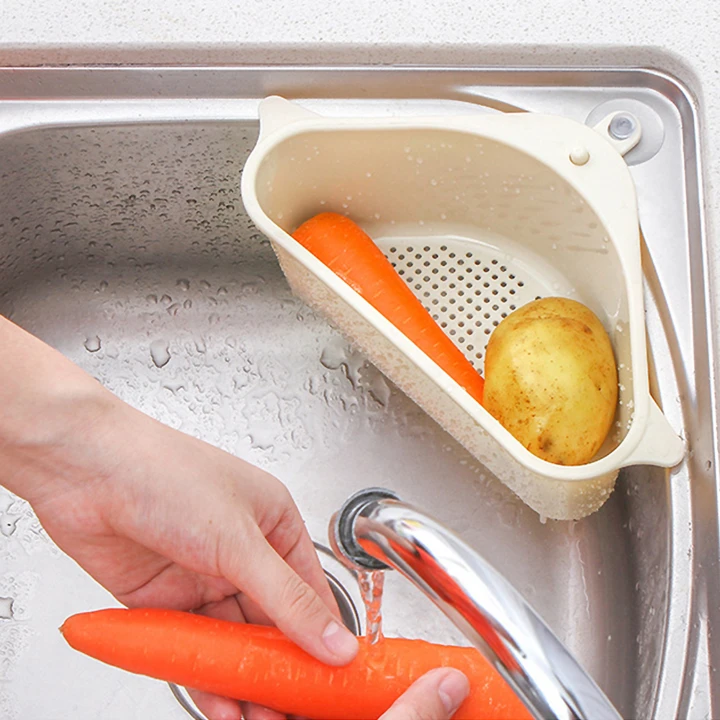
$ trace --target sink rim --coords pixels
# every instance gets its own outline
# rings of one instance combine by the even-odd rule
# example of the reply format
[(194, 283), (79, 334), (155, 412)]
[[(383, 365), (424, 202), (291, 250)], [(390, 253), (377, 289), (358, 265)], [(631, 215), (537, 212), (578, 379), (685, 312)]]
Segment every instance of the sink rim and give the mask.
[[(129, 68), (101, 67), (43, 68), (0, 68), (0, 103), (9, 112), (0, 118), (0, 141), (10, 133), (31, 131), (44, 127), (94, 126), (99, 124), (122, 125), (170, 122), (179, 109), (190, 114), (190, 122), (224, 122), (246, 118), (258, 99), (215, 97), (216, 103), (194, 103), (192, 98), (153, 94), (171, 76), (190, 93), (192, 88), (212, 88), (201, 80), (208, 73), (218, 74), (221, 84), (239, 74), (252, 77), (250, 84), (260, 86), (276, 74), (278, 83), (287, 82), (290, 74), (300, 79), (310, 73), (320, 73), (337, 82), (348, 74), (390, 78), (417, 76), (418, 69), (410, 68), (241, 66), (237, 67), (180, 67), (141, 66)], [(692, 664), (700, 640), (692, 633), (690, 620), (702, 607), (704, 586), (718, 587), (718, 580), (693, 574), (699, 554), (707, 554), (717, 536), (717, 514), (711, 519), (709, 540), (698, 542), (708, 524), (699, 502), (697, 482), (690, 483), (691, 477), (717, 483), (718, 454), (715, 441), (718, 408), (714, 400), (715, 375), (708, 357), (703, 360), (702, 343), (694, 367), (687, 368), (683, 360), (675, 358), (678, 392), (692, 398), (698, 395), (691, 382), (692, 374), (707, 369), (708, 394), (697, 402), (698, 411), (712, 420), (699, 436), (709, 435), (713, 468), (702, 468), (698, 457), (689, 457), (682, 465), (666, 474), (669, 478), (670, 582), (663, 654), (653, 717), (671, 717), (691, 705), (692, 683), (683, 677), (683, 669)], [(602, 86), (601, 81), (631, 84), (641, 78), (648, 81), (648, 86), (672, 99), (688, 126), (682, 125), (688, 140), (685, 150), (694, 156), (687, 183), (696, 183), (697, 213), (692, 231), (700, 239), (701, 253), (695, 269), (703, 277), (707, 270), (707, 239), (702, 212), (702, 163), (697, 155), (698, 107), (690, 92), (670, 75), (652, 69), (529, 69), (433, 68), (434, 78), (429, 78), (428, 69), (423, 67), (423, 84), (431, 90), (461, 75), (475, 86), (499, 88), (511, 78), (539, 86), (559, 81), (567, 85), (589, 75)], [(142, 88), (149, 96), (117, 88), (117, 102), (107, 102), (88, 92), (88, 79), (98, 77), (97, 83), (108, 91), (108, 77), (125, 78), (131, 87), (138, 78), (143, 80), (135, 90)], [(27, 77), (40, 77), (54, 92), (34, 92), (35, 100), (3, 99)], [(486, 98), (467, 89), (461, 101), (480, 103), (484, 98), (493, 109), (513, 109), (511, 104), (490, 95)], [(686, 433), (703, 423), (698, 417), (695, 422), (683, 408), (682, 426)], [(707, 348), (712, 347), (710, 318), (706, 303), (704, 310)], [(670, 390), (663, 374), (663, 406), (671, 402), (675, 389)], [(58, 91), (58, 80), (77, 86), (76, 94)], [(153, 104), (145, 117), (137, 118), (138, 107)], [(704, 284), (693, 291), (708, 300)], [(718, 560), (711, 555), (709, 564)]]

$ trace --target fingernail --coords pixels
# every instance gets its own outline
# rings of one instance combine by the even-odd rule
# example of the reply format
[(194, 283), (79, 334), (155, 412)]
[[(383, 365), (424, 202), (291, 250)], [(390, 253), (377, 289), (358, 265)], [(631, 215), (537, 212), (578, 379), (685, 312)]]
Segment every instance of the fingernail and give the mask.
[(357, 653), (359, 647), (357, 639), (347, 628), (335, 621), (331, 621), (324, 630), (322, 637), (325, 647), (334, 655), (343, 660), (351, 661)]
[(465, 676), (458, 671), (452, 671), (445, 676), (438, 687), (438, 694), (448, 715), (452, 715), (459, 707), (466, 698), (469, 692), (469, 682)]

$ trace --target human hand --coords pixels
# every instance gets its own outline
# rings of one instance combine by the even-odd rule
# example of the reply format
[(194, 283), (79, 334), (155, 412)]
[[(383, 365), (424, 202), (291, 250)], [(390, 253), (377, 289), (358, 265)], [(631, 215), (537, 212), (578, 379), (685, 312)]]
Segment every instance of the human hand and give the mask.
[[(0, 317), (0, 363), (15, 386), (0, 386), (0, 468), (0, 482), (30, 502), (44, 528), (57, 544), (124, 605), (194, 610), (223, 619), (275, 624), (292, 640), (323, 662), (335, 665), (347, 664), (357, 652), (357, 639), (339, 623), (336, 605), (302, 519), (286, 488), (271, 475), (207, 444), (167, 427), (125, 404), (60, 355)], [(195, 701), (212, 720), (240, 720), (240, 706), (234, 701), (198, 693)], [(279, 714), (256, 707), (245, 710), (253, 718), (279, 718)]]
[(431, 671), (420, 678), (383, 714), (380, 720), (450, 720), (469, 693), (469, 683), (466, 677), (458, 670), (444, 668)]

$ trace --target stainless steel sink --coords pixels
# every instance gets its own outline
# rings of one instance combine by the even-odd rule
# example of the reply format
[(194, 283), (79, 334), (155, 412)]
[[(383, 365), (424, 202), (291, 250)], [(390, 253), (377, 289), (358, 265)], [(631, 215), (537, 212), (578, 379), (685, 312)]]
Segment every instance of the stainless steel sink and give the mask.
[[(717, 717), (716, 641), (718, 547), (714, 387), (710, 358), (705, 255), (696, 108), (685, 90), (666, 75), (649, 71), (235, 67), (231, 68), (99, 68), (0, 70), (0, 311), (60, 350), (128, 402), (161, 420), (264, 467), (288, 484), (316, 541), (325, 543), (328, 519), (351, 493), (369, 485), (385, 485), (447, 524), (505, 573), (588, 669), (625, 717), (660, 720)], [(689, 446), (687, 461), (671, 472), (640, 467), (624, 471), (612, 498), (598, 513), (580, 522), (542, 522), (323, 322), (291, 295), (269, 246), (245, 216), (238, 186), (243, 163), (257, 136), (257, 99), (273, 93), (299, 98), (329, 114), (530, 111), (556, 112), (583, 121), (608, 108), (626, 108), (638, 114), (647, 136), (627, 157), (637, 185), (645, 241), (647, 316), (656, 397)], [(27, 506), (0, 488), (0, 717), (10, 720), (188, 718), (166, 685), (103, 666), (66, 648), (56, 629), (70, 613), (116, 603), (52, 544)], [(388, 577), (385, 606), (386, 633), (461, 643), (458, 633), (428, 601), (398, 577)], [(350, 575), (323, 555), (324, 561), (359, 606), (359, 595)]]

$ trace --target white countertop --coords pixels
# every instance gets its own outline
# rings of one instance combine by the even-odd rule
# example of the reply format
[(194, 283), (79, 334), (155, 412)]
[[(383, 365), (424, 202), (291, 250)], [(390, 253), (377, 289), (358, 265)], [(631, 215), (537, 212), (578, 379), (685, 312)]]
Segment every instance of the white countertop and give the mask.
[[(702, 127), (701, 142), (714, 307), (720, 308), (720, 57), (720, 0), (443, 0), (171, 0), (0, 0), (0, 65), (129, 64), (273, 64), (287, 63), (505, 66), (616, 66), (652, 67), (676, 75), (699, 100)], [(715, 365), (719, 367), (720, 349), (715, 338)]]
[(368, 0), (246, 0), (242, 2), (195, 0), (126, 0), (122, 3), (105, 0), (34, 0), (3, 0), (0, 4), (0, 50), (2, 60), (27, 63), (153, 61), (176, 62), (249, 61), (283, 62), (305, 60), (395, 62), (439, 61), (482, 64), (506, 62), (566, 62), (571, 58), (584, 62), (647, 62), (666, 54), (663, 65), (685, 66), (685, 74), (694, 73), (708, 92), (717, 88), (718, 76), (720, 5), (716, 0), (576, 0), (575, 4), (562, 0), (486, 0), (482, 2), (407, 0), (393, 3)]
[[(405, 0), (401, 2), (362, 0), (214, 0), (175, 0), (163, 4), (162, 0), (34, 0), (0, 0), (0, 65), (115, 63), (321, 63), (428, 64), (489, 66), (568, 65), (609, 65), (654, 67), (676, 75), (700, 99), (706, 200), (713, 275), (720, 266), (720, 243), (715, 242), (714, 228), (720, 228), (720, 130), (720, 0), (557, 0), (482, 0)], [(720, 293), (715, 282), (716, 306), (720, 306)]]

